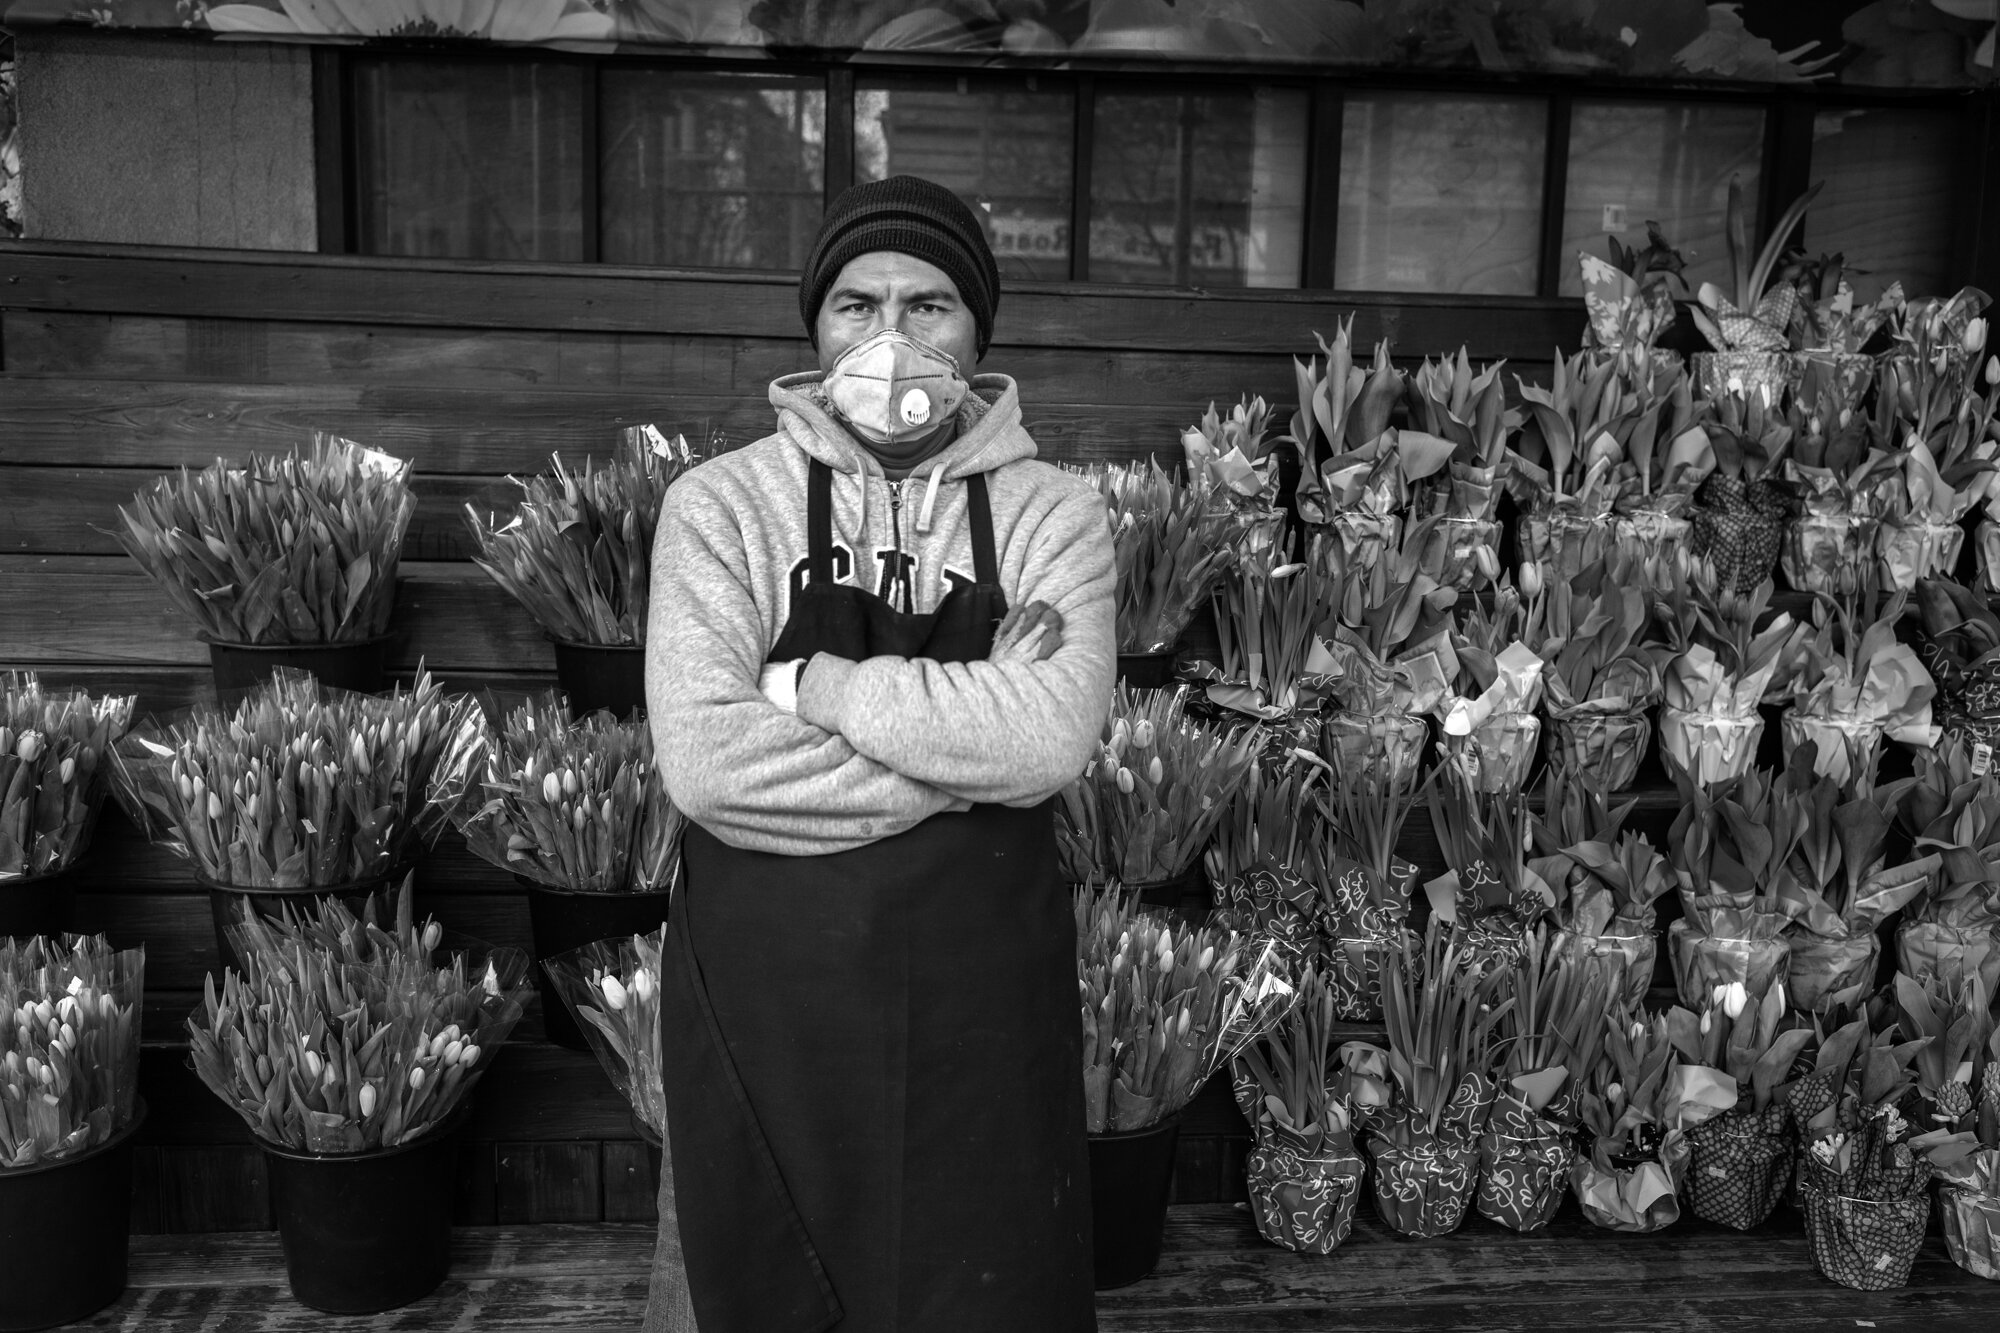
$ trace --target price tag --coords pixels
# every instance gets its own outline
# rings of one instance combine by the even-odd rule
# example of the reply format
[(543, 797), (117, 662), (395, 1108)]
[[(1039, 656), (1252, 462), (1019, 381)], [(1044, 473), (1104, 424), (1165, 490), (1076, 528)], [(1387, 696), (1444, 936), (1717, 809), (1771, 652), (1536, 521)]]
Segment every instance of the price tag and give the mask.
[(402, 476), (409, 468), (409, 463), (385, 452), (369, 448), (363, 448), (360, 452), (360, 462), (364, 468), (387, 480), (394, 480)]
[(1974, 745), (1972, 753), (1972, 771), (1975, 776), (1984, 776), (1992, 765), (1993, 750), (1990, 744), (1979, 742)]

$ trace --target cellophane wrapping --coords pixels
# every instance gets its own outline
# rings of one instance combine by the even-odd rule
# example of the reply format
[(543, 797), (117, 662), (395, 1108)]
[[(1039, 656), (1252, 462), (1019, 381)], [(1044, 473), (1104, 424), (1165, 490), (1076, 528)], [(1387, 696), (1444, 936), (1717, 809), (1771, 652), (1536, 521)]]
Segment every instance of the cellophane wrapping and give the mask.
[(1763, 1223), (1784, 1197), (1795, 1167), (1796, 1143), (1784, 1105), (1773, 1102), (1760, 1111), (1737, 1109), (1700, 1122), (1685, 1131), (1691, 1154), (1686, 1192), (1690, 1209), (1698, 1218), (1738, 1230), (1748, 1230)]
[(1442, 585), (1463, 592), (1472, 591), (1490, 581), (1485, 570), (1498, 567), (1497, 548), (1501, 533), (1501, 522), (1492, 518), (1442, 517), (1425, 531), (1418, 558), (1418, 569)]
[(1773, 913), (1744, 913), (1729, 928), (1743, 933), (1727, 935), (1698, 933), (1685, 918), (1670, 923), (1668, 937), (1680, 1003), (1698, 1011), (1717, 986), (1742, 982), (1753, 1004), (1760, 1002), (1773, 983), (1787, 978), (1791, 943), (1781, 934), (1786, 919)]
[(1905, 523), (1883, 522), (1876, 533), (1877, 573), (1884, 591), (1912, 591), (1920, 578), (1949, 576), (1957, 562), (1963, 546), (1964, 530), (1958, 523), (1944, 523), (1914, 517)]
[(1617, 793), (1629, 788), (1650, 749), (1652, 724), (1644, 710), (1621, 713), (1583, 713), (1551, 718), (1551, 765), (1591, 775), (1607, 793)]
[(1705, 786), (1742, 776), (1753, 765), (1764, 726), (1762, 718), (1753, 712), (1747, 716), (1727, 716), (1710, 713), (1690, 713), (1665, 704), (1660, 713), (1659, 726), (1661, 749), (1688, 770), (1697, 782)]
[(1902, 923), (1896, 934), (1897, 969), (1927, 987), (1933, 978), (1941, 978), (1948, 993), (1955, 993), (1971, 975), (1981, 978), (1989, 995), (2000, 989), (2000, 941), (1996, 941), (1991, 925), (1980, 923), (1962, 926), (1932, 920)]
[(1320, 753), (1341, 772), (1367, 772), (1398, 786), (1413, 786), (1420, 773), (1429, 732), (1429, 721), (1423, 716), (1406, 713), (1367, 714), (1339, 711), (1326, 715), (1319, 724)]
[(1538, 565), (1546, 588), (1564, 587), (1584, 569), (1603, 562), (1611, 545), (1612, 530), (1611, 517), (1600, 498), (1587, 503), (1568, 497), (1552, 505), (1528, 511), (1516, 520), (1516, 542), (1520, 563)]
[(1798, 1013), (1818, 1012), (1829, 996), (1858, 984), (1872, 985), (1880, 952), (1880, 940), (1872, 930), (1844, 937), (1824, 936), (1796, 929), (1789, 936), (1790, 949), (1786, 980), (1788, 1005)]
[(1502, 1087), (1481, 1137), (1476, 1206), (1479, 1215), (1519, 1232), (1534, 1231), (1548, 1224), (1562, 1204), (1575, 1156), (1573, 1123), (1575, 1119), (1573, 1088), (1567, 1087), (1543, 1109), (1536, 1110), (1519, 1090)]
[(1341, 546), (1347, 569), (1357, 572), (1375, 569), (1388, 554), (1400, 548), (1402, 536), (1402, 519), (1399, 514), (1360, 508), (1335, 510), (1329, 518), (1328, 527)]
[(1805, 714), (1795, 707), (1781, 714), (1781, 732), (1785, 754), (1790, 755), (1808, 739), (1815, 743), (1814, 773), (1828, 776), (1845, 785), (1862, 776), (1872, 785), (1884, 735), (1884, 723), (1874, 718), (1846, 715), (1828, 717)]
[(1495, 712), (1476, 725), (1469, 735), (1448, 740), (1449, 761), (1459, 767), (1473, 790), (1484, 793), (1517, 793), (1526, 783), (1536, 756), (1541, 733), (1541, 719), (1533, 712)]
[(129, 1123), (135, 1108), (139, 1073), (145, 963), (144, 947), (114, 952), (102, 936), (70, 936), (57, 940), (39, 936), (15, 940), (0, 937), (0, 1173), (82, 1155), (107, 1142)]
[(1681, 1211), (1680, 1198), (1691, 1153), (1681, 1130), (1667, 1131), (1653, 1159), (1630, 1164), (1612, 1160), (1600, 1142), (1587, 1153), (1578, 1153), (1571, 1168), (1570, 1183), (1587, 1219), (1601, 1228), (1628, 1233), (1648, 1233), (1661, 1230), (1678, 1220)]
[(1879, 520), (1873, 515), (1850, 512), (1818, 513), (1809, 511), (1791, 518), (1785, 526), (1779, 562), (1789, 585), (1797, 591), (1823, 593), (1842, 598), (1857, 596), (1873, 561)]
[(1585, 935), (1563, 930), (1556, 935), (1555, 948), (1580, 959), (1596, 960), (1619, 970), (1619, 977), (1611, 992), (1614, 998), (1620, 997), (1636, 1011), (1641, 1010), (1656, 969), (1658, 942), (1654, 935)]
[(606, 1075), (645, 1124), (662, 1136), (666, 1131), (663, 1080), (660, 984), (664, 927), (651, 933), (598, 941), (546, 960), (542, 964)]
[[(1260, 1235), (1270, 1243), (1297, 1252), (1322, 1255), (1331, 1253), (1350, 1236), (1366, 1165), (1355, 1148), (1350, 1131), (1337, 1131), (1310, 1147), (1294, 1132), (1266, 1118), (1250, 1116), (1256, 1126), (1253, 1144), (1245, 1163), (1252, 1215)], [(1238, 1065), (1232, 1078), (1239, 1105), (1254, 1108), (1258, 1096), (1256, 1080)]]
[(1975, 534), (1978, 573), (1981, 590), (1990, 594), (2000, 593), (2000, 524), (1990, 519), (1983, 519), (1976, 525)]
[(2000, 1148), (1981, 1147), (1939, 1177), (1938, 1207), (1947, 1251), (1954, 1263), (1972, 1274), (1991, 1280), (2000, 1279)]
[(1613, 517), (1609, 542), (1616, 568), (1648, 592), (1665, 592), (1674, 584), (1676, 573), (1685, 578), (1689, 567), (1687, 544), (1691, 530), (1691, 494), (1685, 491), (1671, 491), (1639, 497), (1621, 503)]

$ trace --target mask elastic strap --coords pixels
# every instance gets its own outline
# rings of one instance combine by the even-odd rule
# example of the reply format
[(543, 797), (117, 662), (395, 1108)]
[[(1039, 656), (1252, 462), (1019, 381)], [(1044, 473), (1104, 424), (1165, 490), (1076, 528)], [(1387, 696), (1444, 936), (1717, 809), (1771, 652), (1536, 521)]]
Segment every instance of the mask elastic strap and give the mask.
[(931, 527), (933, 512), (944, 470), (944, 463), (940, 462), (933, 466), (926, 488), (924, 500), (920, 510), (917, 528), (918, 533), (928, 533)]

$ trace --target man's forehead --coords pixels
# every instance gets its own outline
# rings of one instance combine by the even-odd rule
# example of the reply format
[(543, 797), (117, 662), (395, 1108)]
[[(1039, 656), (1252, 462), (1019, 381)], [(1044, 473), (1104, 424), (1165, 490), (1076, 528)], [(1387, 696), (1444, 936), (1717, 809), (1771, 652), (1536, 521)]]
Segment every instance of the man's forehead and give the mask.
[(874, 295), (907, 297), (914, 294), (944, 294), (955, 300), (962, 299), (955, 283), (945, 271), (923, 259), (899, 251), (884, 250), (870, 252), (856, 257), (843, 266), (832, 285), (832, 294), (848, 290)]

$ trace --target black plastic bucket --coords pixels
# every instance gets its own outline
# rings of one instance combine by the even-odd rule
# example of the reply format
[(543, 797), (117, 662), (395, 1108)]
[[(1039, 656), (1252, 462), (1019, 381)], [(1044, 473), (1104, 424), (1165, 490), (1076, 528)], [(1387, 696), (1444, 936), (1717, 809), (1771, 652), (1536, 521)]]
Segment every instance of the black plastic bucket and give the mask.
[(85, 1155), (16, 1170), (0, 1170), (0, 1249), (10, 1278), (0, 1282), (0, 1333), (24, 1333), (79, 1321), (116, 1301), (126, 1288), (128, 1234), (132, 1195), (134, 1135), (146, 1117), (145, 1103), (139, 1100), (129, 1123), (114, 1137)]
[(644, 647), (635, 645), (599, 645), (553, 640), (559, 684), (569, 701), (573, 717), (606, 708), (620, 719), (630, 718), (634, 713), (645, 714)]
[(667, 916), (670, 892), (574, 892), (550, 888), (517, 875), (517, 879), (527, 890), (534, 954), (537, 965), (531, 970), (541, 1001), (546, 1038), (569, 1049), (587, 1049), (583, 1034), (541, 962), (598, 940), (617, 939), (657, 931)]
[(1172, 1184), (1180, 1121), (1178, 1113), (1153, 1126), (1138, 1131), (1090, 1135), (1088, 1140), (1093, 1222), (1094, 1282), (1098, 1291), (1122, 1287), (1147, 1277), (1157, 1265), (1163, 1245), (1165, 1217)]
[(1205, 920), (1211, 906), (1209, 886), (1202, 861), (1198, 856), (1193, 863), (1178, 875), (1166, 880), (1133, 883), (1126, 886), (1127, 890), (1137, 894), (1141, 907), (1170, 911), (1193, 923)]
[(276, 918), (287, 905), (300, 916), (310, 913), (320, 899), (336, 898), (359, 918), (371, 897), (378, 899), (376, 921), (386, 927), (393, 923), (393, 888), (401, 882), (401, 870), (384, 876), (345, 884), (288, 889), (246, 888), (222, 884), (197, 876), (208, 892), (218, 955), (218, 971), (226, 967), (241, 970), (240, 961), (227, 936), (230, 928), (243, 922), (251, 912), (262, 918)]
[(1178, 650), (1157, 653), (1118, 654), (1116, 659), (1118, 682), (1134, 688), (1158, 689), (1172, 685)]
[(387, 652), (391, 635), (364, 640), (321, 644), (283, 644), (263, 645), (208, 642), (215, 685), (219, 696), (224, 698), (257, 687), (279, 668), (298, 668), (309, 672), (324, 686), (372, 694), (385, 689)]
[(428, 1295), (444, 1281), (449, 1270), (459, 1131), (466, 1120), (463, 1108), (444, 1126), (412, 1143), (374, 1152), (320, 1157), (261, 1142), (292, 1295), (305, 1306), (333, 1314), (371, 1314), (407, 1305)]
[(75, 882), (66, 870), (49, 874), (0, 880), (0, 938), (25, 938), (38, 935), (54, 938), (74, 930)]

